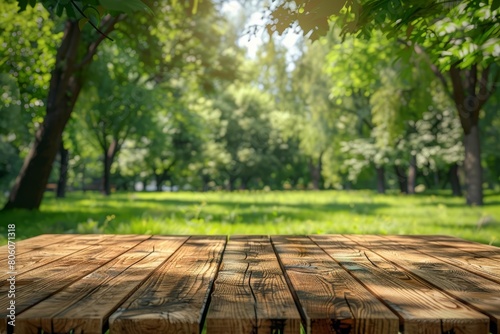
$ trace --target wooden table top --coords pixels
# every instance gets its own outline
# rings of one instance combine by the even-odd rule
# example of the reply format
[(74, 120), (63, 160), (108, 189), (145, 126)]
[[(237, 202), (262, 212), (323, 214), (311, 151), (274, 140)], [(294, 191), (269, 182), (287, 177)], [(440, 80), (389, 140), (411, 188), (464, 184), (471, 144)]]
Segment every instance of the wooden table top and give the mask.
[[(301, 325), (306, 333), (499, 333), (500, 315), (500, 248), (444, 236), (313, 235), (307, 236), (225, 236), (95, 235), (43, 235), (16, 243), (15, 275), (2, 271), (0, 302), (0, 333), (102, 333), (107, 330), (111, 333), (244, 333), (301, 333)], [(0, 267), (8, 268), (7, 246), (2, 246)], [(7, 324), (12, 320), (12, 299), (15, 303), (15, 328)], [(15, 276), (15, 297), (8, 294), (12, 291), (12, 276)]]

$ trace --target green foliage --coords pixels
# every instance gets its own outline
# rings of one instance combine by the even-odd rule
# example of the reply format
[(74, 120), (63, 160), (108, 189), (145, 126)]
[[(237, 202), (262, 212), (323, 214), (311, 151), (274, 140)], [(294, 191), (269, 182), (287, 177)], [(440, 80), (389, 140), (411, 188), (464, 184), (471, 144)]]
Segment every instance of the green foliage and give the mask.
[(127, 13), (132, 13), (135, 11), (148, 11), (152, 13), (150, 8), (146, 4), (140, 0), (99, 0), (100, 5), (101, 5), (108, 10), (113, 11), (117, 11)]
[[(91, 21), (95, 20), (99, 21), (104, 14), (104, 10), (100, 10), (99, 6), (102, 6), (102, 9), (113, 12), (113, 11), (127, 13), (132, 13), (136, 11), (147, 11), (151, 13), (151, 9), (146, 4), (140, 0), (39, 0), (46, 8), (52, 11), (59, 16), (63, 16), (64, 11), (69, 18), (86, 18)], [(28, 4), (32, 7), (36, 6), (38, 0), (18, 0), (19, 12), (24, 12), (27, 8)]]
[(446, 71), (453, 65), (464, 69), (479, 64), (487, 65), (498, 61), (500, 55), (498, 45), (500, 38), (500, 33), (498, 1), (471, 1), (437, 2), (433, 0), (407, 0), (403, 1), (383, 0), (369, 0), (341, 1), (335, 5), (326, 5), (327, 1), (302, 0), (294, 2), (294, 6), (285, 0), (279, 2), (268, 14), (268, 30), (281, 33), (288, 28), (298, 24), (305, 35), (310, 33), (310, 38), (314, 40), (327, 34), (329, 27), (326, 22), (333, 17), (340, 23), (343, 37), (349, 34), (365, 37), (371, 37), (379, 31), (390, 38), (408, 42), (412, 45), (423, 45), (430, 58), (441, 70)]
[(482, 146), (483, 150), (482, 154), (483, 158), (483, 164), (485, 167), (486, 173), (485, 182), (488, 182), (490, 187), (500, 181), (500, 151), (498, 148), (498, 144), (500, 141), (500, 112), (498, 105), (500, 99), (498, 94), (495, 94), (485, 107), (485, 112), (481, 114), (480, 125), (483, 130), (481, 139), (483, 144)]
[[(112, 169), (114, 185), (130, 189), (138, 182), (176, 185), (208, 190), (223, 187), (261, 189), (304, 188), (310, 186), (315, 170), (319, 168), (326, 187), (372, 186), (376, 167), (407, 167), (414, 156), (419, 170), (419, 183), (428, 182), (429, 175), (442, 175), (451, 164), (461, 164), (463, 156), (459, 123), (447, 92), (438, 84), (428, 65), (437, 59), (444, 59), (441, 69), (452, 63), (462, 67), (477, 65), (481, 68), (497, 59), (497, 9), (489, 2), (451, 4), (447, 13), (442, 6), (430, 8), (431, 1), (381, 1), (338, 2), (331, 4), (326, 1), (298, 1), (297, 6), (277, 4), (279, 32), (287, 27), (279, 22), (291, 14), (317, 43), (299, 42), (300, 53), (293, 53), (279, 45), (272, 35), (264, 37), (269, 42), (261, 46), (254, 59), (245, 59), (244, 50), (238, 46), (238, 32), (218, 10), (218, 5), (207, 0), (197, 4), (182, 1), (150, 3), (155, 15), (134, 12), (146, 6), (138, 1), (42, 1), (51, 12), (67, 11), (63, 18), (82, 18), (98, 26), (105, 6), (114, 15), (126, 11), (109, 35), (116, 41), (100, 45), (90, 68), (82, 73), (83, 84), (82, 97), (63, 136), (66, 147), (70, 150), (70, 186), (79, 189), (83, 184), (98, 183), (102, 172), (100, 161), (114, 141), (120, 147)], [(0, 98), (3, 113), (9, 113), (0, 123), (0, 151), (7, 159), (0, 160), (0, 172), (8, 171), (2, 183), (11, 182), (28, 145), (28, 134), (34, 132), (42, 121), (50, 75), (60, 34), (53, 33), (63, 22), (38, 5), (16, 13), (16, 1), (2, 2), (0, 45), (6, 57), (0, 59), (0, 83), (5, 92)], [(487, 128), (482, 141), (490, 146), (485, 149), (484, 165), (490, 170), (486, 180), (492, 187), (498, 184), (498, 150), (496, 113), (498, 101), (494, 98), (482, 120)], [(82, 32), (82, 40), (91, 44), (97, 34), (91, 30)], [(103, 218), (96, 218), (83, 228), (99, 229)], [(348, 32), (370, 35), (370, 39), (353, 38)], [(489, 80), (493, 82), (499, 67), (492, 65)], [(237, 215), (227, 214), (227, 221), (238, 222)], [(390, 184), (396, 177), (388, 174)], [(422, 52), (414, 52), (417, 44)]]
[(22, 135), (25, 129), (21, 115), (21, 109), (19, 105), (19, 92), (15, 80), (9, 75), (0, 73), (0, 92), (2, 92), (0, 99), (0, 157), (3, 157), (0, 161), (0, 191), (7, 189), (22, 161), (19, 156), (19, 147), (22, 142), (18, 137)]
[[(219, 133), (220, 137), (215, 140), (221, 142), (228, 154), (228, 161), (222, 167), (231, 181), (240, 178), (246, 183), (253, 178), (265, 178), (275, 167), (277, 162), (271, 152), (273, 145), (271, 122), (269, 117), (274, 107), (271, 97), (255, 88), (246, 86), (233, 85), (229, 87), (226, 94), (222, 95), (215, 105), (220, 111), (221, 116)], [(235, 186), (231, 183), (230, 187)]]
[(20, 106), (17, 112), (21, 114), (25, 124), (29, 124), (32, 132), (42, 120), (50, 77), (50, 72), (54, 65), (57, 42), (62, 34), (54, 32), (56, 25), (49, 17), (49, 13), (39, 5), (19, 14), (15, 12), (15, 3), (10, 1), (0, 3), (0, 46), (2, 51), (0, 58), (0, 73), (6, 74), (16, 81), (19, 92), (15, 100), (6, 103)]
[(451, 8), (445, 16), (438, 17), (436, 21), (428, 27), (413, 30), (409, 37), (414, 42), (423, 45), (427, 50), (432, 60), (444, 71), (449, 70), (452, 65), (457, 64), (461, 69), (469, 68), (474, 64), (481, 64), (486, 65), (497, 61), (500, 57), (500, 50), (498, 46), (500, 39), (500, 31), (499, 10), (493, 10), (487, 2), (478, 1), (474, 4), (470, 2), (463, 2)]
[(30, 138), (40, 125), (42, 120), (50, 77), (50, 71), (54, 64), (55, 48), (60, 35), (54, 32), (56, 24), (49, 19), (49, 15), (40, 5), (17, 14), (15, 1), (2, 1), (0, 5), (0, 190), (5, 191), (9, 188), (22, 164), (22, 159), (29, 148)]

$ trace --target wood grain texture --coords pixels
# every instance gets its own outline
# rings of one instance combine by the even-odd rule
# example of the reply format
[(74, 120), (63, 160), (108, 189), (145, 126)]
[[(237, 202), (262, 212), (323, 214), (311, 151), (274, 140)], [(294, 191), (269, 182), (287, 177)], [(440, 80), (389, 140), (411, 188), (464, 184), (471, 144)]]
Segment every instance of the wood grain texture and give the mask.
[[(90, 238), (86, 235), (61, 235), (61, 237), (55, 237), (52, 235), (45, 235), (45, 239), (36, 238), (35, 242), (27, 244), (24, 249), (25, 251), (18, 254), (16, 249), (16, 274), (19, 275), (26, 272), (59, 260), (64, 257), (76, 252), (84, 249), (100, 242), (105, 237), (102, 235), (97, 235)], [(0, 276), (0, 281), (4, 281), (9, 275), (3, 272)], [(0, 263), (1, 266), (6, 264)], [(53, 238), (56, 240), (54, 244)], [(4, 259), (8, 259), (6, 255)], [(47, 244), (43, 245), (45, 241)], [(29, 252), (27, 249), (29, 245)]]
[[(66, 234), (45, 234), (26, 239), (15, 241), (16, 247), (16, 254), (19, 255), (31, 251), (31, 250), (47, 246), (51, 244), (55, 244), (67, 239), (71, 238), (72, 235)], [(7, 245), (3, 245), (5, 246), (0, 246), (0, 254), (7, 254)], [(0, 258), (0, 262), (6, 261), (4, 257)]]
[[(491, 281), (462, 269), (444, 262), (391, 240), (378, 236), (358, 236), (350, 235), (348, 238), (367, 247), (389, 261), (419, 277), (433, 286), (435, 291), (442, 291), (456, 299), (489, 316), (491, 321), (490, 331), (497, 332), (497, 326), (500, 315), (500, 286)], [(456, 317), (458, 314), (455, 309), (451, 315)], [(454, 304), (443, 303), (443, 305), (448, 305), (452, 306)], [(480, 333), (479, 329), (471, 333)]]
[(358, 243), (342, 236), (310, 236), (314, 241), (364, 285), (368, 289), (375, 294), (397, 313), (401, 317), (404, 333), (433, 333), (440, 334), (447, 331), (455, 333), (488, 334), (489, 322), (488, 318), (440, 291), (435, 289), (429, 284), (408, 272), (400, 268), (373, 252), (372, 244), (368, 247), (363, 247), (363, 237), (353, 237)]
[(419, 240), (424, 240), (431, 243), (443, 246), (457, 248), (463, 251), (471, 254), (478, 257), (487, 258), (490, 260), (500, 262), (500, 248), (494, 246), (482, 244), (449, 236), (405, 236), (405, 237), (414, 239)]
[(268, 236), (258, 237), (259, 236), (236, 237), (232, 236), (227, 244), (217, 279), (214, 284), (214, 290), (211, 296), (211, 301), (207, 317), (207, 332), (211, 334), (238, 334), (279, 333), (283, 334), (300, 333), (300, 317)]
[(200, 333), (203, 317), (205, 313), (210, 292), (219, 266), (226, 241), (226, 237), (219, 236), (207, 237), (192, 237), (166, 262), (155, 271), (144, 283), (110, 318), (110, 333)]
[(186, 241), (188, 237), (169, 237), (155, 236), (137, 245), (88, 275), (82, 278), (18, 316), (16, 328), (21, 333), (38, 333), (40, 329), (46, 332), (82, 334), (101, 334), (106, 326), (109, 317), (139, 286), (159, 266), (163, 263)]
[[(395, 333), (399, 330), (409, 333), (488, 333), (499, 334), (500, 306), (500, 282), (499, 278), (500, 248), (469, 242), (458, 238), (443, 236), (363, 236), (356, 235), (273, 236), (270, 243), (268, 236), (232, 236), (227, 246), (225, 237), (196, 236), (84, 235), (44, 235), (17, 243), (16, 312), (16, 333), (102, 333), (109, 321), (110, 333), (199, 333), (207, 313), (207, 334), (230, 333), (297, 333), (299, 315), (308, 333)], [(0, 275), (0, 334), (7, 333), (6, 321), (8, 281)]]
[[(95, 270), (149, 237), (140, 235), (110, 235), (109, 237), (100, 242), (98, 246), (93, 246), (72, 254), (61, 259), (27, 272), (16, 277), (16, 291), (15, 302), (17, 315), (21, 313), (27, 309)], [(7, 314), (7, 306), (10, 301), (7, 294), (8, 288), (8, 282), (2, 282), (0, 289), (0, 333), (6, 330), (7, 324), (6, 318)]]
[(287, 236), (272, 236), (272, 241), (282, 266), (286, 272), (289, 282), (299, 306), (307, 333), (397, 333), (399, 328), (398, 318), (385, 306), (348, 273), (307, 237)]
[[(405, 236), (385, 236), (385, 238), (396, 242), (400, 244), (434, 257), (442, 261), (456, 266), (460, 268), (489, 279), (500, 284), (500, 261), (495, 260), (495, 255), (487, 256), (483, 254), (464, 250), (465, 247), (459, 248), (451, 246), (450, 244), (433, 242), (426, 238), (417, 238)], [(500, 253), (498, 257), (500, 260)]]

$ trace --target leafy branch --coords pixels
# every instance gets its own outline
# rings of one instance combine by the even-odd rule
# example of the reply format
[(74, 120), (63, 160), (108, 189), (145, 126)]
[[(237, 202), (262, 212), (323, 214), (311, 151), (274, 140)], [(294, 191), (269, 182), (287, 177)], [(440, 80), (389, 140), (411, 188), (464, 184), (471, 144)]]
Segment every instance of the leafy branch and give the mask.
[(75, 3), (74, 0), (70, 0), (71, 3), (82, 16), (87, 19), (91, 26), (104, 37), (110, 40), (110, 41), (114, 41), (114, 40), (101, 31), (90, 19)]

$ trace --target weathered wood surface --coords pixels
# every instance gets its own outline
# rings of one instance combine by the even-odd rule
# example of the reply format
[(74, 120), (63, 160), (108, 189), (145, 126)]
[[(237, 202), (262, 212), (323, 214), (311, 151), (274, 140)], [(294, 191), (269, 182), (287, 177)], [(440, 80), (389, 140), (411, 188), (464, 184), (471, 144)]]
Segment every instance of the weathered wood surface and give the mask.
[(275, 332), (285, 334), (300, 333), (300, 317), (278, 261), (268, 237), (236, 237), (232, 236), (227, 244), (222, 262), (211, 298), (211, 301), (207, 317), (207, 332), (220, 334), (235, 333), (271, 333)]
[[(0, 254), (6, 254), (0, 263), (5, 269), (0, 275), (0, 333), (100, 333), (109, 328), (110, 333), (201, 333), (205, 324), (207, 334), (230, 333), (300, 333), (302, 326), (306, 333), (440, 333), (500, 334), (500, 248), (444, 236), (313, 235), (309, 236), (232, 236), (228, 239), (224, 236), (70, 235), (44, 235), (17, 243), (15, 299), (8, 297), (10, 286), (7, 277), (6, 246), (0, 247)], [(13, 299), (16, 306), (16, 327), (7, 326), (8, 307)]]
[[(39, 248), (45, 247), (52, 244), (57, 244), (63, 241), (63, 240), (67, 240), (76, 237), (77, 235), (61, 234), (43, 234), (45, 235), (40, 235), (32, 238), (19, 241), (15, 241), (16, 247), (16, 254), (19, 255), (30, 251)], [(79, 237), (87, 237), (84, 235), (78, 235)], [(3, 257), (0, 261), (6, 261)]]
[[(386, 260), (373, 251), (380, 249), (379, 244), (366, 248), (344, 236), (313, 236), (312, 239), (334, 259), (382, 300), (402, 318), (402, 331), (406, 333), (417, 333), (421, 331), (425, 333), (457, 332), (474, 334), (479, 333), (487, 333), (489, 322), (487, 317), (459, 302), (445, 293), (435, 289), (429, 284), (410, 272), (404, 270), (392, 262)], [(366, 238), (355, 238), (356, 241), (366, 242)]]
[[(71, 254), (82, 250), (94, 244), (97, 244), (104, 239), (104, 235), (89, 236), (85, 235), (48, 235), (44, 238), (36, 237), (34, 241), (29, 243), (24, 240), (16, 245), (16, 274), (19, 275), (45, 265), (59, 260)], [(9, 274), (3, 272), (0, 276), (0, 281), (4, 281)], [(0, 262), (0, 266), (6, 265), (4, 262)], [(4, 261), (8, 260), (6, 255)]]
[[(75, 281), (84, 277), (134, 246), (138, 243), (148, 238), (148, 236), (136, 235), (114, 235), (104, 239), (98, 244), (91, 248), (85, 248), (61, 259), (57, 261), (53, 261), (44, 266), (35, 269), (16, 276), (16, 285), (15, 302), (17, 315)], [(8, 297), (9, 284), (5, 280), (0, 286), (0, 320), (0, 332), (6, 330), (7, 305), (9, 305), (10, 300)]]
[[(409, 246), (404, 245), (392, 240), (377, 236), (350, 236), (351, 239), (359, 243), (365, 244), (369, 248), (392, 262), (397, 263), (400, 267), (425, 280), (433, 286), (450, 295), (457, 300), (467, 304), (478, 311), (483, 313), (490, 317), (492, 322), (492, 326), (496, 332), (500, 321), (500, 285), (477, 275), (471, 273), (461, 268), (441, 261), (431, 256), (425, 254), (425, 243), (420, 244), (418, 248), (424, 250), (424, 252), (420, 252)], [(478, 333), (481, 331), (476, 331), (472, 333)]]
[(321, 249), (308, 238), (273, 236), (272, 241), (288, 278), (301, 312), (305, 321), (305, 328), (307, 333), (364, 333), (367, 328), (375, 333), (398, 333), (398, 318), (361, 284), (353, 278)]
[(188, 237), (164, 237), (158, 236), (142, 242), (86, 276), (63, 289), (24, 312), (18, 317), (16, 329), (23, 333), (30, 333), (37, 334), (40, 328), (45, 332), (68, 333), (102, 333), (102, 328), (107, 326), (106, 321), (117, 306), (124, 302), (155, 269), (164, 262), (186, 241)]
[(203, 325), (203, 318), (215, 276), (219, 266), (226, 241), (226, 237), (210, 237), (192, 237), (174, 254), (170, 260), (156, 270), (143, 284), (110, 318), (110, 331), (117, 333), (196, 333), (200, 331)]
[[(443, 261), (459, 267), (466, 270), (494, 281), (500, 284), (500, 250), (493, 248), (489, 246), (480, 244), (474, 245), (466, 251), (453, 247), (462, 245), (465, 246), (469, 243), (460, 241), (448, 242), (441, 239), (441, 241), (437, 240), (432, 237), (420, 240), (415, 245), (415, 238), (404, 236), (394, 236), (387, 239), (397, 242), (403, 247), (409, 247)], [(471, 251), (475, 248), (475, 252)]]

